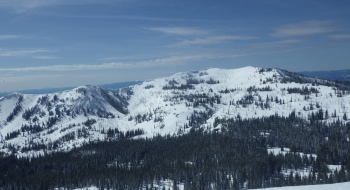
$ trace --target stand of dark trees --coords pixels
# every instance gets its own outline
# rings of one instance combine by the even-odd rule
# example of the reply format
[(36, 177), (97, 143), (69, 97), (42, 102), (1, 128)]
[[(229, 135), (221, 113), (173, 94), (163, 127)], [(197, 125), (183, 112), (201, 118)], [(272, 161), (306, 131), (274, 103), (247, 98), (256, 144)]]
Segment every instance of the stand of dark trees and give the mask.
[[(146, 189), (167, 179), (172, 180), (176, 187), (179, 183), (184, 184), (185, 189), (230, 189), (261, 188), (292, 185), (320, 184), (350, 181), (350, 148), (348, 140), (350, 125), (340, 121), (330, 124), (326, 124), (321, 121), (309, 122), (298, 118), (293, 113), (288, 117), (273, 116), (257, 119), (215, 119), (214, 128), (219, 130), (209, 131), (199, 127), (192, 127), (189, 133), (177, 136), (155, 137), (151, 139), (136, 139), (120, 138), (106, 142), (91, 142), (83, 147), (74, 149), (69, 152), (54, 153), (28, 158), (17, 158), (13, 156), (0, 158), (0, 189), (52, 189), (62, 187), (68, 189), (80, 188), (95, 186), (101, 189)], [(285, 155), (268, 153), (267, 147), (288, 147), (292, 150)], [(332, 173), (328, 170), (327, 164), (342, 164), (341, 170)], [(295, 172), (307, 168), (312, 168), (307, 176), (303, 176)], [(317, 160), (310, 156), (301, 156), (298, 152), (317, 154)], [(288, 169), (294, 169), (288, 175), (282, 173)], [(108, 134), (117, 133), (119, 131), (108, 131)]]

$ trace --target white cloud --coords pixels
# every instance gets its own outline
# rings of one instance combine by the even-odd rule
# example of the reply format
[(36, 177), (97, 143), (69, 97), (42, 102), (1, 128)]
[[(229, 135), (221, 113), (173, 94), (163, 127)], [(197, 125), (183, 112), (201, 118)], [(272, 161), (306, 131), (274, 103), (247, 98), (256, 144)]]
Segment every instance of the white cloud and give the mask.
[(179, 47), (195, 45), (204, 45), (217, 44), (229, 41), (236, 40), (245, 40), (256, 39), (256, 37), (248, 36), (244, 36), (224, 35), (220, 35), (216, 34), (214, 35), (208, 30), (204, 30), (196, 28), (186, 27), (160, 27), (156, 28), (151, 28), (151, 31), (152, 30), (164, 33), (170, 35), (175, 35), (187, 37), (188, 39), (182, 41), (178, 43), (168, 46), (169, 47)]
[(98, 59), (97, 60), (105, 61), (116, 60), (132, 60), (139, 59), (143, 58), (141, 59), (152, 57), (149, 55), (136, 55), (132, 56), (122, 56), (110, 57), (106, 57)]
[(225, 57), (232, 57), (243, 56), (241, 55), (224, 55), (204, 54), (199, 55), (191, 55), (177, 56), (173, 56), (166, 58), (152, 60), (148, 61), (144, 61), (127, 63), (115, 63), (117, 62), (98, 64), (91, 64), (69, 65), (57, 65), (43, 66), (31, 67), (9, 68), (0, 68), (0, 72), (18, 72), (39, 71), (68, 71), (87, 70), (91, 70), (114, 69), (137, 68), (144, 68), (164, 66), (170, 66), (175, 65), (184, 64), (190, 61), (194, 61), (199, 60), (216, 58)]
[(58, 57), (50, 56), (34, 56), (35, 59), (47, 60), (50, 59), (55, 59)]
[(302, 42), (302, 40), (282, 40), (278, 41), (268, 42), (263, 43), (259, 43), (247, 44), (248, 47), (257, 48), (261, 48), (265, 49), (276, 48), (286, 47), (294, 44)]
[[(32, 8), (36, 8), (38, 7), (54, 5), (58, 4), (60, 1), (58, 0), (3, 0), (1, 1), (0, 2), (0, 8), (9, 8), (17, 12), (22, 12)], [(63, 2), (65, 1), (63, 0), (61, 1)]]
[(27, 50), (22, 50), (8, 51), (4, 51), (0, 50), (0, 56), (7, 57), (13, 57), (26, 56), (32, 54), (34, 54), (42, 52), (46, 52), (49, 50), (41, 49), (29, 49)]
[(21, 38), (23, 36), (13, 35), (0, 35), (0, 40), (4, 40), (11, 39)]
[(206, 35), (210, 32), (207, 31), (195, 28), (185, 27), (159, 27), (155, 28), (152, 28), (150, 29), (156, 31), (171, 35), (189, 36), (195, 36)]
[(181, 42), (171, 46), (172, 47), (177, 47), (195, 45), (202, 45), (217, 44), (229, 41), (238, 40), (247, 40), (254, 39), (257, 37), (245, 36), (235, 36), (224, 35), (220, 36), (210, 36), (202, 38), (197, 38), (189, 40), (185, 40)]
[(333, 21), (329, 21), (309, 20), (311, 21), (306, 21), (298, 23), (284, 25), (275, 29), (273, 33), (271, 33), (271, 36), (280, 38), (291, 37), (296, 37), (312, 35), (331, 32), (335, 30), (336, 30), (336, 28)]
[(350, 39), (350, 34), (342, 34), (340, 35), (330, 35), (329, 38), (337, 40), (345, 40)]
[(159, 59), (148, 61), (139, 62), (133, 63), (115, 63), (117, 62), (98, 64), (94, 64), (66, 65), (57, 65), (43, 66), (33, 67), (11, 68), (4, 68), (0, 69), (0, 71), (18, 71), (16, 72), (25, 71), (56, 71), (77, 70), (89, 70), (108, 69), (129, 68), (140, 68), (151, 67), (169, 65), (196, 58), (194, 57), (187, 56), (189, 57), (172, 57), (163, 59)]
[[(98, 0), (100, 1), (92, 0), (0, 0), (0, 8), (6, 9), (10, 9), (18, 13), (21, 13), (31, 9), (37, 8), (50, 6), (65, 5), (71, 5), (96, 4), (100, 4), (108, 2), (108, 0)], [(126, 1), (124, 0), (118, 0), (118, 2), (122, 1)]]

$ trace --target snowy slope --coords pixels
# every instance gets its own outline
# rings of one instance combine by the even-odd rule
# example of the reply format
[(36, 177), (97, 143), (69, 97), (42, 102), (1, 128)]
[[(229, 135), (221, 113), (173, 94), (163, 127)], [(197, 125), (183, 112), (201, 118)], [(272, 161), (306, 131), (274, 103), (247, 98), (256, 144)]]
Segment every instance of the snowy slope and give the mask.
[[(322, 120), (327, 121), (342, 120), (344, 114), (349, 115), (350, 103), (349, 91), (350, 87), (346, 84), (307, 77), (277, 69), (264, 69), (253, 67), (245, 67), (238, 69), (209, 69), (201, 71), (179, 73), (169, 77), (159, 78), (119, 90), (105, 90), (92, 86), (84, 86), (59, 93), (37, 95), (17, 94), (11, 94), (0, 99), (0, 152), (8, 155), (13, 153), (19, 156), (54, 151), (66, 151), (90, 141), (112, 139), (125, 135), (129, 138), (150, 137), (157, 135), (176, 135), (188, 132), (193, 127), (202, 127), (208, 130), (214, 130), (214, 122), (215, 118), (249, 118), (276, 115), (289, 116), (293, 111), (297, 116), (307, 119), (322, 111)], [(200, 121), (193, 120), (197, 117), (204, 118)], [(215, 130), (220, 130), (219, 125)]]
[[(279, 187), (269, 188), (265, 188), (265, 190), (346, 190), (350, 189), (350, 182), (344, 182), (346, 183), (327, 184), (319, 185), (315, 185), (297, 186), (293, 186)], [(156, 188), (158, 189), (162, 189), (164, 187), (167, 189), (172, 189), (172, 184), (171, 182), (165, 183), (168, 181), (165, 181), (164, 185), (160, 187)], [(98, 188), (96, 187), (85, 187), (87, 188), (75, 189), (76, 190), (98, 190)], [(179, 186), (179, 189), (184, 189), (183, 185), (181, 183)]]
[(292, 186), (280, 187), (270, 188), (266, 188), (266, 190), (346, 190), (350, 189), (350, 182), (345, 182), (345, 183), (327, 184), (320, 185), (316, 185), (298, 186)]

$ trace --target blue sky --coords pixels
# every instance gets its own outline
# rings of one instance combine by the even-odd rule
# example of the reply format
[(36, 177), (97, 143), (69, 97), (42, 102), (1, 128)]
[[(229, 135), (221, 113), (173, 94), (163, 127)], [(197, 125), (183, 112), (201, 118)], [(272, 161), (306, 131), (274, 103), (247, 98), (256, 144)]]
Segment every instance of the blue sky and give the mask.
[(291, 1), (273, 0), (221, 0), (217, 1), (205, 0), (179, 0), (173, 1), (149, 0), (0, 0), (0, 92), (37, 88), (75, 86), (87, 84), (101, 84), (135, 80), (144, 80), (171, 75), (177, 72), (192, 70), (202, 70), (210, 67), (227, 68), (237, 68), (245, 66), (280, 68), (292, 71), (331, 70), (350, 69), (350, 2), (346, 0), (329, 1), (321, 0), (295, 0)]

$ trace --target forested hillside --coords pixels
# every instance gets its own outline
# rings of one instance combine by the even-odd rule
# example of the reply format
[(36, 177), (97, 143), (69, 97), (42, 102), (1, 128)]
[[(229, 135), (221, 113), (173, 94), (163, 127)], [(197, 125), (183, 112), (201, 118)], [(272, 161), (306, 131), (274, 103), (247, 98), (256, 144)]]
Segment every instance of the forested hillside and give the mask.
[(305, 76), (279, 69), (267, 69), (252, 67), (246, 67), (232, 70), (220, 69), (212, 69), (179, 73), (172, 76), (148, 81), (122, 89), (103, 89), (93, 86), (84, 86), (59, 93), (33, 95), (14, 93), (0, 99), (0, 189), (41, 189), (98, 187), (100, 189), (231, 189), (260, 188), (291, 185), (320, 184), (350, 181), (350, 159), (349, 155), (350, 127), (349, 119), (350, 109), (350, 86), (349, 82), (325, 80)]
[[(24, 187), (32, 189), (79, 188), (95, 186), (101, 189), (150, 189), (166, 180), (171, 181), (173, 187), (182, 186), (186, 189), (231, 189), (254, 188), (343, 182), (350, 180), (350, 149), (348, 136), (350, 125), (343, 122), (338, 122), (327, 124), (318, 121), (308, 122), (291, 115), (287, 117), (274, 116), (257, 119), (219, 119), (215, 121), (216, 125), (222, 125), (221, 132), (215, 131), (209, 132), (199, 128), (192, 128), (188, 134), (176, 136), (156, 137), (149, 139), (137, 139), (123, 138), (113, 141), (104, 141), (91, 143), (66, 153), (57, 153), (31, 158), (24, 158), (18, 159), (13, 156), (2, 158), (0, 164), (0, 186), (6, 189), (20, 189)], [(285, 154), (277, 154), (269, 153), (268, 148), (273, 146), (290, 147), (290, 152)], [(332, 172), (326, 165), (341, 164), (341, 170)], [(310, 156), (305, 153), (316, 153), (316, 156)], [(285, 173), (288, 169), (289, 173)]]

